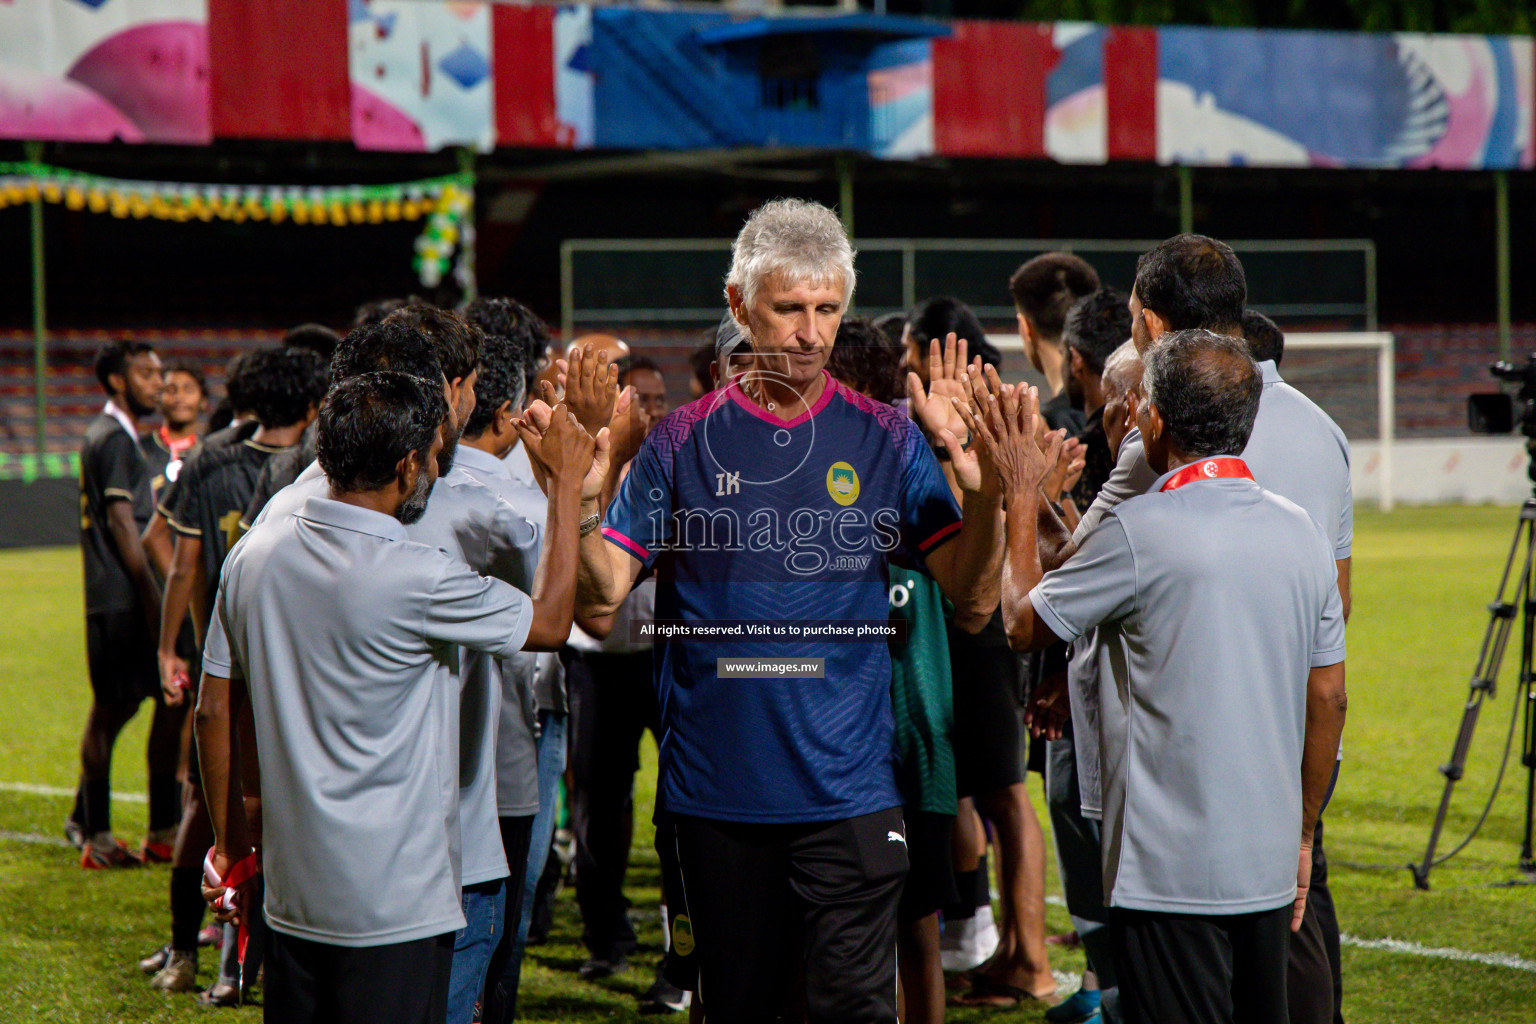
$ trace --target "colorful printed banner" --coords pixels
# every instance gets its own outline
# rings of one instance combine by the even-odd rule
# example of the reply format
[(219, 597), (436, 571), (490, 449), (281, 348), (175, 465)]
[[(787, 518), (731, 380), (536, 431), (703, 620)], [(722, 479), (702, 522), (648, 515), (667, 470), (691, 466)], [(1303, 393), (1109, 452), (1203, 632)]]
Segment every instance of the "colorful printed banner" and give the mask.
[(209, 60), (207, 0), (8, 0), (0, 3), (0, 137), (90, 142), (126, 141), (195, 144), (210, 143)]
[(892, 160), (940, 156), (1036, 158), (1087, 164), (1124, 160), (1210, 165), (1499, 169), (1536, 167), (1536, 62), (1530, 37), (1381, 34), (922, 20), (835, 12), (773, 16), (638, 7), (525, 5), (474, 0), (349, 0), (317, 14), (312, 0), (0, 0), (0, 137), (205, 143), (212, 137), (350, 139), (362, 149), (419, 152), (459, 146), (694, 149), (785, 146), (861, 151)]
[(419, 0), (348, 0), (353, 139), (360, 149), (431, 152), (448, 146), (466, 146), (481, 150), (493, 149), (496, 139), (492, 107), (493, 81), (490, 4), (479, 2), (426, 3)]

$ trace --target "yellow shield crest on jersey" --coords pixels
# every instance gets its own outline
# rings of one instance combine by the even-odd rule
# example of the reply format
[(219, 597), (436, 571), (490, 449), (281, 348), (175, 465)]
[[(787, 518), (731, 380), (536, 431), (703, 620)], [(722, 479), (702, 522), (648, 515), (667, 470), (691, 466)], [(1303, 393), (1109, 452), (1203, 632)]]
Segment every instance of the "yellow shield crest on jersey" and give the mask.
[(850, 464), (840, 461), (832, 464), (828, 471), (826, 482), (828, 492), (834, 501), (845, 506), (853, 504), (859, 496), (859, 480), (856, 472)]

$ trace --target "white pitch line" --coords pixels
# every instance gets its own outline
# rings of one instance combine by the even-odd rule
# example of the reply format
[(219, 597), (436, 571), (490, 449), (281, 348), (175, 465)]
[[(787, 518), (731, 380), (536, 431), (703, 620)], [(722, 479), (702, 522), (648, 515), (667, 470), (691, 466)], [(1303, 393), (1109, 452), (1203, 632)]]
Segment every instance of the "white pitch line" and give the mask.
[[(76, 791), (71, 789), (18, 782), (0, 782), (0, 791), (8, 791), (50, 797), (75, 797)], [(111, 796), (114, 800), (137, 803), (147, 803), (147, 795), (143, 793), (114, 791)]]
[(1394, 939), (1364, 939), (1343, 932), (1340, 937), (1341, 943), (1363, 949), (1378, 950), (1422, 957), (1462, 962), (1472, 962), (1527, 972), (1536, 973), (1536, 961), (1501, 952), (1487, 953), (1473, 952), (1450, 947), (1428, 947), (1417, 943)]
[(41, 835), (33, 833), (16, 832), (8, 830), (0, 830), (0, 840), (11, 841), (39, 845), (67, 847), (73, 845), (66, 839), (61, 837)]
[[(1512, 969), (1536, 974), (1536, 962), (1516, 955), (1502, 952), (1484, 953), (1462, 950), (1454, 947), (1430, 947), (1417, 943), (1390, 938), (1378, 939), (1366, 939), (1343, 932), (1339, 937), (1342, 944), (1364, 949), (1459, 962), (1471, 962)], [(1046, 897), (1046, 903), (1057, 906), (1065, 906), (1065, 901), (1061, 897), (1050, 895)]]

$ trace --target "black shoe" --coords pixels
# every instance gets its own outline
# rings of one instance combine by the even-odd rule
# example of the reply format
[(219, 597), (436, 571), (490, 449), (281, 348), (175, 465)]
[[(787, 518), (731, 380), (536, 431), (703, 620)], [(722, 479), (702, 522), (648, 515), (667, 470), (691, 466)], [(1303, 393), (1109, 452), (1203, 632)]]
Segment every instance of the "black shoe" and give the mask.
[(613, 959), (590, 958), (578, 967), (578, 974), (583, 980), (592, 981), (604, 979), (628, 970), (627, 960), (620, 956)]
[(677, 988), (659, 976), (649, 989), (640, 997), (639, 1010), (641, 1014), (661, 1014), (683, 1012), (689, 1008), (692, 993)]

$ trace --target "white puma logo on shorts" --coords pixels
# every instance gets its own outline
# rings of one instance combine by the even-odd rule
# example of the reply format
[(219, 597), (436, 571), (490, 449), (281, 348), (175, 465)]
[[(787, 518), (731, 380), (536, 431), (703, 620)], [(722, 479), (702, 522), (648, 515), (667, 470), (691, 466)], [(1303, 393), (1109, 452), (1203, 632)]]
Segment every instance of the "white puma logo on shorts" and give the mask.
[(905, 846), (906, 845), (904, 837), (898, 832), (890, 829), (887, 834), (887, 840), (893, 842), (898, 842)]

